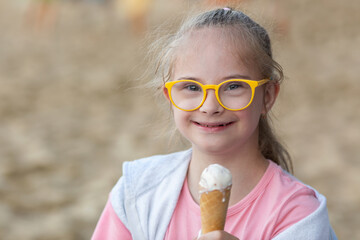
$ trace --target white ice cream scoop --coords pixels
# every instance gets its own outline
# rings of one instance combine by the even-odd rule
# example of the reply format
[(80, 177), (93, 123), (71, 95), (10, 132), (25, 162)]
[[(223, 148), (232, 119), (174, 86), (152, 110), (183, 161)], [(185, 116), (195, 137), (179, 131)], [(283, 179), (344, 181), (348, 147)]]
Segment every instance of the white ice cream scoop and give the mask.
[(232, 185), (232, 176), (229, 170), (226, 168), (218, 164), (210, 164), (202, 173), (201, 178), (199, 184), (203, 192), (204, 191), (223, 190), (227, 188)]

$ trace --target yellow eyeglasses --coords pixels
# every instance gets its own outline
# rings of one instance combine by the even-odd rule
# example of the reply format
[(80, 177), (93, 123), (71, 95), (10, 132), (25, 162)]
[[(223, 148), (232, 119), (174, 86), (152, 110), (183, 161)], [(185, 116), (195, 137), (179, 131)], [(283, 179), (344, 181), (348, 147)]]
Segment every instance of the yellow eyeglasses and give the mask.
[(179, 109), (185, 111), (193, 111), (199, 109), (205, 101), (207, 94), (207, 89), (214, 89), (216, 97), (220, 105), (227, 110), (238, 111), (245, 109), (252, 103), (256, 87), (258, 87), (268, 82), (270, 79), (265, 79), (257, 81), (256, 80), (234, 79), (228, 80), (216, 85), (204, 85), (196, 81), (183, 79), (185, 80), (172, 81), (165, 83), (165, 87), (168, 91), (169, 97), (173, 105)]

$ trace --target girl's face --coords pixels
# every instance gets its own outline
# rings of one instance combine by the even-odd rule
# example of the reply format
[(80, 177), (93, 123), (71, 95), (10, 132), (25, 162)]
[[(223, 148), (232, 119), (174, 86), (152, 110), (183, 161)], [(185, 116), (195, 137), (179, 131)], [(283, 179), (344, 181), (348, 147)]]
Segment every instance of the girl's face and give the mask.
[[(208, 90), (207, 98), (204, 103), (199, 109), (189, 112), (183, 111), (173, 107), (175, 123), (181, 134), (191, 142), (194, 150), (198, 150), (209, 153), (229, 153), (250, 147), (257, 147), (258, 143), (258, 125), (259, 119), (262, 113), (266, 113), (271, 107), (276, 97), (277, 93), (276, 87), (271, 87), (272, 83), (270, 86), (261, 86), (256, 89), (254, 98), (252, 104), (246, 109), (239, 111), (230, 111), (223, 108), (217, 101), (214, 90)], [(261, 80), (262, 77), (256, 68), (247, 66), (240, 61), (236, 50), (231, 47), (232, 43), (224, 37), (219, 29), (213, 28), (206, 28), (194, 31), (188, 36), (179, 51), (175, 62), (172, 80), (190, 79), (198, 81), (203, 84), (218, 84), (226, 80), (235, 78), (239, 79)], [(165, 97), (168, 96), (167, 90), (164, 88)]]

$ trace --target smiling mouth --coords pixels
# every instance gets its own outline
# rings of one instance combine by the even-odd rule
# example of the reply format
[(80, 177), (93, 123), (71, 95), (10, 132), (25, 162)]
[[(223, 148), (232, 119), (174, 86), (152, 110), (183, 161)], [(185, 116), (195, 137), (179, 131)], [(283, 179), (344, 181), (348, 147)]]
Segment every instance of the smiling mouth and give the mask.
[(196, 124), (202, 127), (211, 128), (225, 127), (230, 125), (234, 122), (222, 123), (205, 123), (193, 122)]

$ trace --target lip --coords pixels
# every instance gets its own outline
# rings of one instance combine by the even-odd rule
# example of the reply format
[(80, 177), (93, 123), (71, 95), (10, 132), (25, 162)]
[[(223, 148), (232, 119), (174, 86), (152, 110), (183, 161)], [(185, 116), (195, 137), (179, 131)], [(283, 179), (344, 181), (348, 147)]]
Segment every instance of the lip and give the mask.
[(226, 122), (202, 122), (192, 121), (194, 125), (205, 131), (210, 132), (217, 132), (222, 131), (228, 128), (232, 125), (233, 125), (234, 121)]

